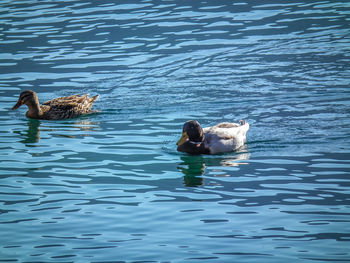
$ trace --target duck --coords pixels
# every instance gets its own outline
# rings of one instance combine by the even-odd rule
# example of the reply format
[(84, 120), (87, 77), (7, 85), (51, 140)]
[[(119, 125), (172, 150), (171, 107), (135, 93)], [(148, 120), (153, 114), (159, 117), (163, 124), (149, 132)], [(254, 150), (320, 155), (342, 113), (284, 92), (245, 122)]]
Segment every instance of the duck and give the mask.
[(13, 107), (12, 110), (16, 110), (23, 105), (27, 105), (28, 109), (26, 113), (26, 117), (33, 119), (54, 120), (73, 118), (77, 117), (83, 114), (92, 113), (91, 108), (94, 102), (98, 99), (99, 95), (96, 95), (91, 97), (87, 94), (82, 95), (78, 95), (78, 94), (65, 97), (54, 98), (54, 99), (47, 101), (40, 105), (37, 93), (31, 90), (26, 90), (21, 93), (17, 102)]
[(194, 155), (207, 154), (216, 154), (234, 151), (243, 146), (246, 141), (246, 134), (249, 129), (249, 123), (244, 120), (240, 120), (239, 123), (223, 122), (211, 127), (202, 128), (199, 122), (195, 120), (189, 120), (184, 123), (181, 137), (177, 143), (177, 151)]

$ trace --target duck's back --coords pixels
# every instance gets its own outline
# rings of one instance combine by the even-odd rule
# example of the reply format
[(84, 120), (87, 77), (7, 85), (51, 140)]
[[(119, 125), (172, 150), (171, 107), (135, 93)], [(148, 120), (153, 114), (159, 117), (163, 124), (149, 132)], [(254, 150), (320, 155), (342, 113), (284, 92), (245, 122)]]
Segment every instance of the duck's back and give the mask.
[(93, 104), (98, 97), (98, 94), (92, 97), (88, 97), (88, 95), (72, 95), (72, 96), (56, 98), (45, 102), (41, 105), (41, 109), (43, 113), (43, 119), (61, 119), (74, 118), (80, 115), (84, 114), (89, 113)]
[(246, 134), (249, 129), (249, 124), (243, 121), (241, 124), (231, 123), (221, 123), (212, 127), (204, 128), (205, 138), (205, 142), (210, 150), (211, 154), (222, 152), (228, 152), (233, 151), (243, 146), (246, 140)]

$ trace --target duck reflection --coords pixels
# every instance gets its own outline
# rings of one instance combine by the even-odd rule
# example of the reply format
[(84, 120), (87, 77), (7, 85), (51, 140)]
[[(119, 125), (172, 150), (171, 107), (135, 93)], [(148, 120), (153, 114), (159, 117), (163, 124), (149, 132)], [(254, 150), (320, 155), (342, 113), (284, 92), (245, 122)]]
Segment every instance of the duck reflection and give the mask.
[[(246, 148), (241, 150), (245, 150), (234, 155), (217, 157), (211, 156), (201, 156), (188, 155), (180, 157), (182, 161), (178, 168), (184, 175), (184, 184), (189, 187), (194, 187), (204, 185), (204, 177), (200, 177), (205, 173), (207, 168), (214, 167), (238, 167), (242, 165), (246, 165), (249, 163), (244, 161), (250, 159), (250, 153), (246, 152)], [(221, 172), (219, 168), (214, 170), (218, 172), (212, 176), (231, 176)]]
[[(40, 139), (40, 132), (53, 132), (57, 131), (62, 132), (54, 135), (60, 137), (65, 137), (74, 138), (79, 137), (76, 135), (72, 135), (77, 128), (80, 131), (88, 132), (94, 130), (96, 127), (100, 127), (98, 122), (92, 122), (88, 120), (77, 120), (73, 122), (72, 121), (68, 122), (53, 122), (53, 125), (50, 125), (50, 122), (46, 122), (42, 123), (42, 121), (37, 119), (28, 119), (27, 122), (28, 129), (24, 132), (17, 132), (24, 138), (20, 141), (30, 147), (34, 143), (38, 143)], [(84, 136), (89, 136), (89, 134), (81, 134), (80, 132), (79, 136)], [(72, 134), (69, 134), (69, 130)]]
[(241, 153), (237, 155), (230, 158), (228, 158), (221, 160), (221, 166), (225, 166), (236, 167), (243, 165), (247, 165), (249, 163), (244, 161), (249, 159), (250, 157), (250, 153)]
[(90, 135), (87, 133), (76, 133), (76, 131), (80, 131), (87, 132), (92, 131), (98, 127), (99, 127), (99, 122), (94, 122), (87, 120), (82, 119), (72, 122), (71, 121), (62, 123), (62, 126), (57, 127), (56, 125), (54, 131), (60, 132), (54, 135), (59, 137), (72, 138), (83, 137), (87, 137)]
[(27, 130), (24, 134), (24, 138), (21, 142), (25, 144), (34, 143), (35, 143), (39, 142), (40, 138), (40, 132), (39, 128), (40, 124), (40, 121), (36, 119), (28, 119), (27, 124), (28, 128)]
[(184, 174), (184, 183), (186, 186), (193, 187), (201, 185), (203, 185), (203, 178), (199, 177), (200, 176), (204, 174), (206, 166), (205, 163), (204, 158), (201, 156), (192, 156), (188, 155), (190, 156), (182, 156), (181, 159), (183, 161), (178, 169)]

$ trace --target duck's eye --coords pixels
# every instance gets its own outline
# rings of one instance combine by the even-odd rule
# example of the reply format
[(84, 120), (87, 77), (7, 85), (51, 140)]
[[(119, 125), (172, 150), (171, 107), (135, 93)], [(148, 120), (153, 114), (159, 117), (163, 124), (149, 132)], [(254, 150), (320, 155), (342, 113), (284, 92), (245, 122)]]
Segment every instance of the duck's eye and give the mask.
[(23, 104), (24, 104), (31, 99), (32, 96), (29, 94), (24, 96), (23, 96), (21, 100)]

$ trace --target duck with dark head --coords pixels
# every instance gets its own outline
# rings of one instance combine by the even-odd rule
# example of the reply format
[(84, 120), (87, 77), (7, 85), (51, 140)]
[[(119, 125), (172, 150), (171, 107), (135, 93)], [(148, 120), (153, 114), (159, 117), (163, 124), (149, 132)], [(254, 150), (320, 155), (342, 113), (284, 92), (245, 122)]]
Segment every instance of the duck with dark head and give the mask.
[(210, 154), (210, 153), (209, 149), (205, 146), (204, 142), (205, 138), (204, 132), (201, 126), (198, 121), (192, 120), (188, 120), (183, 126), (182, 136), (178, 142), (177, 143), (178, 147), (177, 148), (178, 151), (196, 155), (201, 154)]
[(213, 154), (234, 151), (243, 146), (246, 140), (246, 134), (249, 129), (249, 125), (246, 121), (242, 120), (238, 123), (232, 123), (226, 122), (220, 123), (212, 127), (202, 128), (198, 121), (194, 120), (188, 120), (183, 126), (182, 135), (180, 139), (177, 143), (177, 151), (184, 152), (195, 155), (202, 154)]

